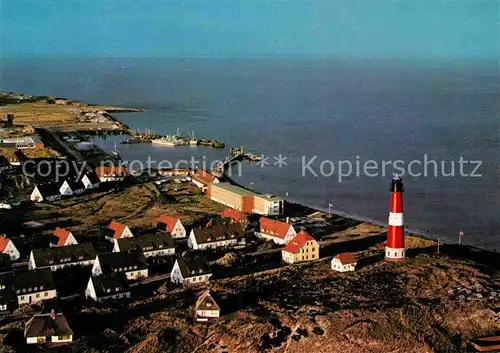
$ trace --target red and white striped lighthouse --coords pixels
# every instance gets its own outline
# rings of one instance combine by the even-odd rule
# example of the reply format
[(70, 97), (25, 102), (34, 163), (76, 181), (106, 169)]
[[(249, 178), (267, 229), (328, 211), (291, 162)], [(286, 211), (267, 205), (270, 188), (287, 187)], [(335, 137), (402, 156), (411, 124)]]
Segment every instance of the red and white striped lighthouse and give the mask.
[(393, 262), (398, 261), (405, 261), (404, 233), (403, 226), (403, 183), (402, 179), (396, 176), (392, 179), (391, 183), (390, 210), (388, 225), (387, 244), (385, 254), (385, 260)]

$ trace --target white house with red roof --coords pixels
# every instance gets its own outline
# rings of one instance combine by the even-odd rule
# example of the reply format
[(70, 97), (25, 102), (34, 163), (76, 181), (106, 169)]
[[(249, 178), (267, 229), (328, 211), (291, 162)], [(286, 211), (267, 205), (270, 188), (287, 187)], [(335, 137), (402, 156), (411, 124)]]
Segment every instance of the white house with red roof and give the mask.
[(332, 259), (331, 264), (331, 269), (340, 272), (344, 272), (355, 271), (355, 266), (356, 268), (357, 261), (355, 257), (352, 253), (346, 252), (348, 253), (341, 253), (337, 255)]
[(248, 219), (244, 212), (235, 209), (229, 208), (227, 208), (222, 211), (221, 216), (222, 219), (229, 219), (231, 224), (241, 224), (246, 226), (248, 223)]
[(172, 234), (172, 238), (186, 238), (187, 234), (186, 235), (186, 230), (181, 221), (178, 217), (175, 217), (164, 215), (159, 218), (157, 226), (161, 231)]
[(192, 181), (195, 185), (204, 190), (206, 189), (208, 185), (212, 184), (216, 184), (220, 182), (219, 181), (217, 177), (201, 169), (197, 169), (195, 173), (194, 173), (192, 177)]
[(254, 233), (256, 237), (261, 238), (267, 240), (272, 240), (276, 243), (282, 245), (287, 244), (296, 234), (296, 232), (292, 225), (286, 222), (270, 219), (265, 217), (261, 217), (259, 221), (259, 227)]
[(133, 237), (133, 234), (128, 226), (124, 224), (114, 221), (112, 221), (109, 225), (107, 229), (109, 231), (109, 235), (106, 235), (106, 239), (111, 240), (109, 241), (114, 241), (114, 239), (119, 239)]
[(52, 247), (59, 247), (78, 244), (78, 243), (72, 233), (66, 229), (57, 227), (53, 234), (50, 245)]
[(317, 241), (309, 234), (302, 229), (296, 236), (291, 239), (288, 243), (282, 250), (282, 260), (286, 262), (291, 264), (299, 262), (312, 261), (319, 259), (319, 245)]
[(14, 261), (20, 258), (20, 254), (18, 250), (11, 240), (7, 238), (4, 236), (0, 236), (0, 252), (4, 254), (8, 254), (11, 260)]

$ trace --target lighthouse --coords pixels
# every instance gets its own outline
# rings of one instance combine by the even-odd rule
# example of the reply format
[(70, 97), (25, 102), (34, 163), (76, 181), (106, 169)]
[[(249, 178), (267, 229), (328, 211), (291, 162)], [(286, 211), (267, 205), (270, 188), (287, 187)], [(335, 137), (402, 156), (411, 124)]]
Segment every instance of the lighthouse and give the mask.
[(385, 254), (385, 261), (398, 262), (405, 260), (404, 231), (403, 230), (403, 182), (401, 178), (397, 176), (394, 176), (391, 182), (390, 209), (388, 225), (387, 244)]

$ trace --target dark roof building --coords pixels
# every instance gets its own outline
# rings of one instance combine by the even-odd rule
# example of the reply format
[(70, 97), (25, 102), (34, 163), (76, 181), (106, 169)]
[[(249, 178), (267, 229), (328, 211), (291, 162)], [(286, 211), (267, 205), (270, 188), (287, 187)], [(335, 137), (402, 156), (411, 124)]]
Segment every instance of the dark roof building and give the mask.
[(70, 179), (66, 181), (73, 192), (74, 192), (78, 190), (85, 190), (85, 186), (81, 180), (78, 181), (73, 179)]
[(244, 243), (245, 237), (245, 232), (243, 224), (226, 224), (218, 223), (210, 227), (192, 229), (191, 233), (188, 239), (188, 246), (194, 249), (202, 249), (208, 247), (224, 246), (237, 244), (239, 242)]
[(58, 197), (60, 194), (59, 188), (58, 184), (54, 183), (47, 183), (49, 184), (44, 184), (36, 185), (36, 187), (40, 193), (43, 197), (45, 199), (52, 197)]
[(90, 277), (85, 294), (86, 296), (98, 301), (104, 300), (108, 298), (113, 298), (130, 297), (130, 289), (127, 280), (127, 278), (124, 272), (120, 272), (118, 273), (113, 273)]
[(18, 302), (17, 295), (15, 291), (12, 287), (5, 287), (7, 288), (0, 289), (0, 315), (5, 313), (10, 312), (18, 308)]
[(88, 179), (93, 185), (100, 184), (100, 180), (98, 176), (95, 172), (96, 171), (91, 171), (93, 172), (86, 173), (85, 175)]
[(141, 235), (134, 238), (123, 238), (116, 240), (118, 248), (117, 251), (131, 251), (136, 250), (141, 251), (144, 253), (152, 252), (170, 249), (174, 249), (174, 246), (171, 234), (163, 233), (159, 232), (154, 234), (146, 235)]
[(96, 254), (92, 244), (88, 243), (84, 243), (85, 244), (70, 245), (62, 247), (56, 247), (32, 250), (30, 255), (28, 264), (30, 269), (50, 267), (54, 270), (63, 267), (77, 265), (89, 265), (93, 264)]
[(62, 313), (55, 313), (53, 309), (50, 313), (34, 315), (25, 325), (24, 335), (27, 343), (31, 344), (51, 342), (71, 342), (73, 333), (66, 319)]
[(5, 310), (12, 310), (17, 308), (18, 304), (27, 304), (44, 300), (55, 298), (57, 294), (52, 273), (50, 269), (35, 270), (14, 272), (12, 271), (0, 274), (0, 305), (0, 311)]
[(207, 263), (198, 260), (186, 260), (180, 257), (177, 261), (183, 278), (195, 277), (212, 273)]
[(125, 252), (117, 252), (98, 255), (92, 271), (94, 275), (109, 274), (115, 272), (125, 272), (147, 270), (147, 265), (145, 257), (143, 253), (139, 251), (127, 251)]

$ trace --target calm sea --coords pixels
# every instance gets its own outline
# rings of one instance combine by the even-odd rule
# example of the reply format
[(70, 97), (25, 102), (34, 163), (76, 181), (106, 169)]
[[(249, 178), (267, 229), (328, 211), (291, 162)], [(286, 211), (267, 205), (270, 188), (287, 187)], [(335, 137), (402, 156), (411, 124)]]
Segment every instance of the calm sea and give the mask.
[[(224, 140), (229, 148), (242, 145), (250, 151), (270, 157), (264, 167), (244, 163), (242, 176), (235, 179), (261, 192), (270, 192), (326, 210), (331, 203), (334, 209), (353, 215), (386, 222), (388, 210), (388, 186), (394, 170), (389, 163), (383, 176), (381, 163), (399, 160), (407, 166), (411, 161), (437, 160), (439, 170), (436, 178), (432, 162), (428, 162), (427, 177), (405, 175), (405, 223), (410, 228), (455, 242), (460, 230), (465, 231), (465, 242), (500, 249), (499, 117), (500, 113), (500, 73), (496, 62), (455, 62), (367, 61), (319, 59), (105, 58), (3, 58), (1, 62), (0, 89), (42, 95), (62, 96), (87, 102), (144, 108), (147, 112), (116, 115), (133, 129), (148, 129), (165, 134), (174, 133), (178, 127), (187, 133), (194, 130), (196, 136)], [(121, 146), (123, 159), (179, 160), (194, 157), (200, 161), (220, 158), (229, 152), (207, 148), (165, 148), (146, 145)], [(482, 161), (476, 177), (460, 176), (459, 158)], [(339, 182), (338, 168), (340, 161), (346, 174), (350, 163), (354, 172)], [(455, 161), (455, 176), (441, 176), (441, 160), (447, 175), (451, 173), (451, 161)], [(418, 161), (411, 167), (414, 175), (425, 171)], [(98, 142), (111, 150), (116, 137)], [(273, 165), (281, 153), (288, 165)], [(463, 174), (470, 174), (474, 167), (464, 163)], [(302, 166), (316, 157), (309, 167), (304, 174)], [(373, 169), (362, 170), (368, 160)], [(356, 163), (361, 167), (357, 174)]]

